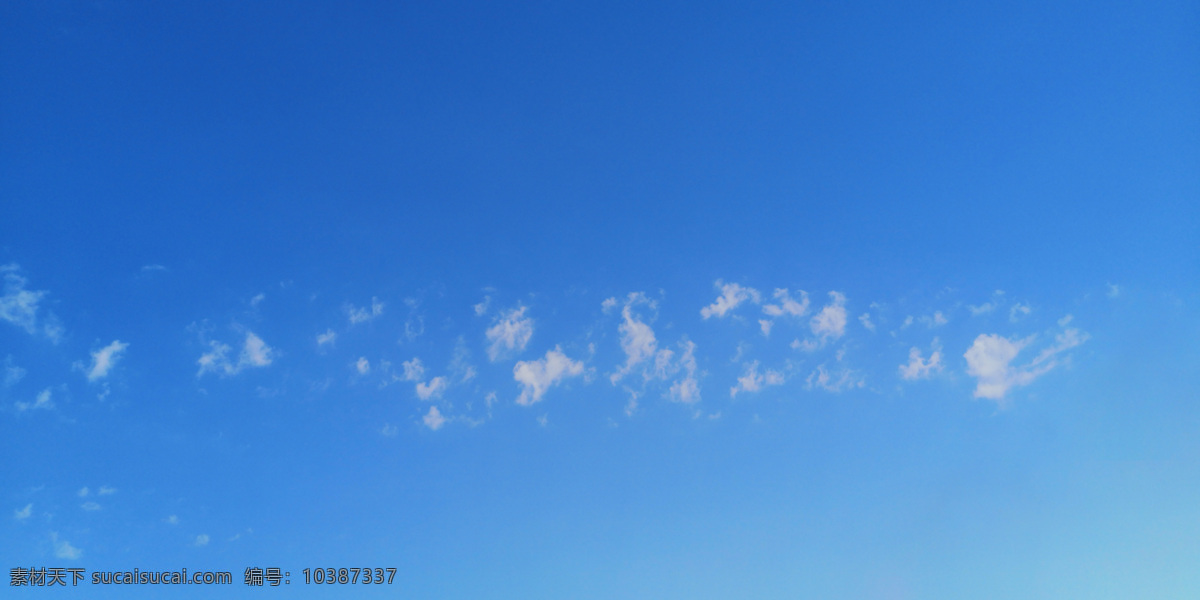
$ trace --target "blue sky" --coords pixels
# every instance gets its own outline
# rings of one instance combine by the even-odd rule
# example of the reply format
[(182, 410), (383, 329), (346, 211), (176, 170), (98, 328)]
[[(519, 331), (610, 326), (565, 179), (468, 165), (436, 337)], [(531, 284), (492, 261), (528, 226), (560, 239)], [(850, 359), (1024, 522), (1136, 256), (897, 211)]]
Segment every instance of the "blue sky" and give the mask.
[[(2, 565), (234, 571), (233, 596), (269, 593), (240, 585), (246, 566), (277, 566), (293, 572), (292, 595), (333, 598), (347, 590), (298, 584), (303, 567), (397, 567), (397, 582), (359, 595), (522, 598), (1184, 598), (1200, 593), (1200, 405), (1200, 71), (1196, 6), (1181, 2), (858, 5), (669, 3), (205, 4), (21, 2), (0, 6), (0, 353), (1, 561)], [(78, 597), (204, 597), (205, 588), (81, 588)]]

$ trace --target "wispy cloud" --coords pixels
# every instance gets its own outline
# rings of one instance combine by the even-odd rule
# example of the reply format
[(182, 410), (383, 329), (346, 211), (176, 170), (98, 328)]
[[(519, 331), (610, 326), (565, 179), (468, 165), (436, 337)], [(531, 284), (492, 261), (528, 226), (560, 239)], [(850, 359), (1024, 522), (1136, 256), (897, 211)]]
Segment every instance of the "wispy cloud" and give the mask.
[(525, 316), (527, 307), (519, 306), (504, 313), (496, 318), (495, 323), (487, 329), (485, 334), (489, 344), (487, 351), (490, 360), (494, 362), (505, 356), (523, 351), (533, 335), (534, 323), (532, 318)]
[(673, 401), (688, 404), (692, 404), (700, 400), (700, 390), (697, 375), (697, 364), (694, 353), (697, 344), (685, 339), (679, 343), (684, 352), (676, 364), (683, 370), (683, 377), (673, 382), (669, 390), (669, 398)]
[(265, 343), (262, 339), (252, 332), (247, 332), (243, 344), (242, 350), (235, 362), (230, 359), (229, 355), (232, 350), (231, 346), (215, 341), (210, 341), (210, 351), (203, 354), (197, 362), (199, 368), (197, 376), (202, 376), (206, 373), (215, 373), (225, 376), (232, 376), (247, 368), (259, 368), (269, 366), (273, 361), (277, 352)]
[(23, 508), (14, 510), (14, 519), (19, 521), (23, 521), (29, 518), (32, 514), (33, 503), (29, 503)]
[(4, 284), (4, 293), (0, 297), (0, 321), (6, 321), (22, 329), (31, 335), (41, 334), (56, 344), (60, 339), (62, 334), (62, 328), (54, 314), (41, 310), (40, 304), (47, 295), (47, 291), (34, 291), (26, 289), (27, 281), (20, 273), (20, 268), (16, 263), (0, 266)]
[(34, 402), (19, 402), (13, 403), (19, 412), (30, 410), (47, 409), (52, 409), (55, 405), (51, 399), (51, 388), (46, 388), (37, 395)]
[(406, 381), (410, 381), (414, 382), (422, 380), (424, 377), (425, 369), (421, 361), (417, 356), (410, 360), (402, 363), (404, 373), (403, 378)]
[(738, 393), (751, 392), (757, 392), (768, 386), (774, 386), (783, 384), (785, 380), (784, 374), (779, 371), (767, 369), (761, 375), (758, 371), (759, 361), (753, 361), (745, 365), (744, 374), (737, 378), (737, 385), (730, 388), (730, 397), (735, 398)]
[(107, 346), (95, 352), (91, 352), (91, 364), (86, 373), (88, 381), (93, 382), (105, 378), (123, 355), (129, 344), (115, 340)]
[[(627, 360), (610, 377), (610, 382), (615, 385), (630, 373), (641, 372), (641, 381), (625, 387), (630, 396), (625, 412), (631, 415), (637, 407), (639, 398), (645, 393), (645, 385), (655, 381), (667, 381), (679, 376), (664, 394), (671, 401), (689, 404), (699, 401), (700, 396), (695, 355), (696, 344), (685, 338), (678, 343), (680, 354), (668, 348), (659, 348), (657, 338), (653, 330), (637, 311), (637, 307), (642, 306), (654, 312), (658, 305), (640, 292), (629, 293), (623, 305), (621, 313), (622, 321), (618, 327), (621, 346)], [(617, 299), (612, 298), (614, 307)]]
[(831, 369), (825, 364), (820, 364), (806, 379), (806, 389), (821, 389), (828, 392), (836, 393), (855, 388), (862, 388), (866, 382), (852, 370), (844, 367), (838, 367)]
[(992, 312), (998, 306), (993, 302), (987, 302), (980, 305), (968, 305), (967, 309), (971, 312), (972, 316), (978, 316)]
[(798, 289), (799, 299), (794, 299), (787, 288), (779, 288), (774, 290), (773, 296), (778, 302), (778, 304), (767, 304), (763, 306), (763, 312), (768, 315), (775, 317), (784, 316), (801, 317), (807, 314), (810, 304), (810, 300), (806, 291)]
[(844, 294), (836, 291), (829, 292), (830, 302), (823, 307), (821, 311), (812, 318), (810, 324), (812, 333), (820, 339), (837, 339), (844, 335), (847, 318), (847, 312), (845, 306), (846, 298)]
[(338, 334), (331, 329), (327, 329), (327, 331), (316, 336), (316, 340), (318, 347), (323, 347), (335, 343)]
[(27, 371), (15, 364), (11, 355), (6, 357), (0, 370), (0, 383), (5, 387), (9, 387), (14, 385), (20, 381), (25, 375)]
[(869, 331), (873, 332), (876, 331), (876, 325), (872, 321), (869, 313), (865, 313), (859, 316), (859, 320), (863, 327)]
[(931, 315), (924, 315), (920, 318), (920, 322), (924, 324), (931, 329), (945, 325), (949, 322), (948, 318), (944, 315), (942, 311), (936, 311)]
[(989, 301), (979, 305), (968, 305), (967, 307), (972, 316), (981, 316), (993, 312), (1000, 304), (1005, 291), (1000, 290), (996, 290)]
[(59, 539), (57, 532), (51, 532), (51, 541), (54, 547), (56, 558), (68, 560), (74, 560), (82, 557), (82, 551), (69, 543), (68, 541)]
[(610, 376), (611, 383), (615, 384), (626, 375), (633, 371), (640, 364), (654, 356), (657, 348), (657, 341), (653, 329), (634, 312), (635, 306), (642, 304), (647, 305), (652, 311), (655, 307), (654, 302), (647, 299), (643, 293), (639, 292), (630, 293), (622, 310), (622, 322), (618, 328), (622, 350), (626, 356), (625, 364)]
[(907, 381), (911, 381), (928, 378), (935, 372), (943, 370), (941, 347), (939, 341), (935, 338), (932, 345), (931, 353), (928, 359), (923, 358), (920, 349), (916, 347), (910, 348), (908, 364), (899, 365), (899, 371), (902, 378)]
[(1014, 323), (1031, 314), (1032, 308), (1027, 304), (1018, 303), (1011, 307), (1009, 315), (1009, 320)]
[(458, 382), (463, 383), (474, 379), (477, 374), (475, 367), (471, 364), (470, 359), (471, 353), (461, 335), (456, 342), (455, 349), (449, 367), (450, 373), (457, 378)]
[(418, 398), (424, 401), (435, 399), (442, 396), (448, 386), (448, 382), (444, 376), (437, 376), (426, 382), (418, 382), (415, 387)]
[(756, 303), (761, 303), (761, 294), (753, 288), (743, 287), (736, 283), (724, 284), (721, 280), (717, 280), (714, 285), (720, 290), (721, 294), (712, 304), (702, 308), (700, 312), (703, 319), (708, 319), (712, 317), (722, 318), (728, 313), (744, 302), (749, 301)]
[(774, 324), (773, 320), (782, 317), (800, 318), (808, 313), (810, 302), (807, 292), (801, 290), (797, 291), (799, 300), (793, 297), (787, 288), (776, 288), (773, 293), (773, 297), (778, 303), (764, 304), (762, 311), (772, 319), (759, 319), (760, 328), (764, 336), (769, 336)]
[(382, 314), (385, 304), (372, 296), (370, 307), (357, 307), (347, 302), (343, 307), (351, 324), (357, 324), (371, 321)]
[(423, 418), (424, 425), (435, 432), (445, 424), (446, 420), (442, 415), (436, 406), (431, 406), (429, 410)]
[(567, 378), (581, 375), (584, 370), (583, 362), (569, 359), (557, 346), (552, 350), (548, 351), (542, 359), (531, 361), (520, 361), (513, 367), (514, 380), (521, 385), (522, 389), (516, 401), (519, 405), (528, 406), (540, 401), (547, 390), (557, 385)]
[(978, 379), (974, 397), (1001, 401), (1011, 387), (1028, 384), (1047, 370), (1014, 368), (1011, 364), (1023, 348), (1033, 341), (1033, 336), (1018, 340), (1006, 338), (996, 334), (980, 334), (964, 355), (968, 365), (968, 374)]
[(474, 314), (477, 316), (481, 316), (485, 314), (490, 306), (491, 300), (491, 296), (485, 295), (483, 300), (479, 303), (473, 305)]
[[(968, 374), (978, 380), (973, 397), (991, 399), (1003, 405), (1006, 394), (1013, 388), (1027, 385), (1060, 364), (1059, 355), (1085, 342), (1089, 336), (1076, 328), (1066, 328), (1056, 335), (1054, 343), (1044, 349), (1028, 364), (1016, 366), (1012, 364), (1022, 350), (1032, 344), (1036, 337), (1032, 335), (1021, 339), (1011, 339), (995, 334), (980, 334), (964, 355), (968, 365)], [(1068, 317), (1059, 322), (1064, 327), (1071, 321)]]

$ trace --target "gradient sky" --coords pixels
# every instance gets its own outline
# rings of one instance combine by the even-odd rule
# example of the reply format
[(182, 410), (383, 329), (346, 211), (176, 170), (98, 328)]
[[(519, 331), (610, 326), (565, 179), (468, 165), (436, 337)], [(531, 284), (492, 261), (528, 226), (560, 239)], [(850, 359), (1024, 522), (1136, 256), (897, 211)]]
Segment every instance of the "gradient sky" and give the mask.
[[(0, 566), (232, 570), (232, 589), (82, 586), (71, 597), (341, 597), (350, 589), (299, 584), (303, 567), (396, 567), (393, 586), (355, 587), (356, 595), (423, 598), (1193, 598), (1200, 592), (1200, 13), (1194, 3), (655, 3), (196, 3), (16, 1), (0, 7)], [(240, 579), (250, 565), (292, 571), (289, 591), (245, 588)]]

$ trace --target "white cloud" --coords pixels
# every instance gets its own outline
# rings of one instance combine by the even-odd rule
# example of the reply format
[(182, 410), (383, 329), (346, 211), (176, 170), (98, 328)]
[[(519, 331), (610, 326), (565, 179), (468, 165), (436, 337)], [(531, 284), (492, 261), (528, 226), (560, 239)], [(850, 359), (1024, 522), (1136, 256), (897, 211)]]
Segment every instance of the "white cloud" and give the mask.
[(404, 372), (404, 381), (419, 381), (423, 379), (425, 371), (425, 369), (421, 361), (418, 357), (415, 357), (410, 360), (403, 362), (402, 365)]
[(710, 305), (702, 308), (700, 314), (704, 320), (714, 316), (722, 318), (730, 311), (747, 300), (757, 303), (761, 303), (761, 294), (753, 288), (743, 287), (735, 283), (723, 284), (721, 280), (717, 280), (714, 285), (721, 290), (721, 295)]
[(273, 349), (268, 346), (264, 341), (252, 332), (247, 332), (243, 350), (239, 358), (239, 366), (264, 367), (270, 365), (273, 359)]
[[(992, 399), (1003, 405), (1004, 397), (1012, 388), (1027, 385), (1040, 376), (1060, 365), (1059, 355), (1082, 344), (1089, 339), (1089, 335), (1075, 328), (1066, 328), (1055, 336), (1054, 343), (1043, 349), (1028, 365), (1016, 366), (1012, 364), (1019, 353), (1033, 342), (1035, 335), (1015, 341), (995, 334), (979, 335), (964, 355), (968, 364), (968, 374), (978, 379), (974, 397)], [(1058, 322), (1064, 328), (1071, 322), (1069, 315)]]
[(514, 380), (521, 384), (522, 390), (516, 401), (519, 405), (528, 406), (538, 402), (547, 390), (569, 377), (581, 375), (584, 370), (583, 363), (569, 358), (557, 347), (547, 352), (544, 358), (533, 361), (520, 361), (513, 368)]
[[(696, 376), (695, 344), (685, 339), (678, 343), (683, 354), (676, 361), (676, 353), (669, 349), (659, 349), (653, 329), (641, 319), (634, 309), (638, 304), (645, 304), (654, 310), (656, 304), (639, 291), (628, 295), (622, 310), (622, 322), (618, 328), (621, 335), (621, 346), (627, 360), (609, 379), (614, 385), (624, 377), (642, 366), (641, 372), (645, 383), (655, 379), (666, 381), (681, 371), (685, 373), (683, 377), (673, 382), (667, 393), (667, 397), (676, 402), (691, 403), (699, 401), (699, 388)], [(626, 408), (627, 414), (632, 414), (638, 404), (638, 399), (645, 391), (625, 387), (631, 397)]]
[(680, 342), (683, 352), (678, 363), (685, 373), (684, 377), (674, 382), (669, 389), (669, 398), (673, 401), (688, 404), (692, 404), (700, 400), (700, 391), (696, 375), (697, 365), (694, 355), (696, 344), (687, 340)]
[(448, 385), (446, 378), (442, 376), (432, 378), (429, 382), (421, 382), (416, 384), (416, 393), (421, 400), (426, 401), (438, 398), (444, 393)]
[(215, 341), (210, 341), (210, 351), (203, 354), (197, 362), (199, 366), (198, 377), (210, 372), (217, 373), (223, 376), (233, 376), (248, 367), (259, 368), (270, 365), (275, 357), (276, 351), (267, 345), (262, 339), (252, 332), (247, 332), (240, 355), (236, 363), (232, 362), (228, 355), (232, 349), (228, 345)]
[(405, 339), (408, 341), (412, 341), (424, 333), (424, 318), (420, 315), (413, 315), (406, 319), (405, 326)]
[(825, 364), (820, 364), (806, 379), (806, 385), (807, 389), (819, 388), (832, 393), (836, 393), (853, 388), (862, 388), (866, 382), (849, 369), (840, 368), (835, 371), (830, 371)]
[(972, 316), (981, 316), (992, 312), (998, 308), (1001, 304), (1001, 300), (1005, 293), (1003, 290), (995, 290), (992, 295), (992, 299), (980, 305), (968, 305), (967, 307)]
[[(1041, 352), (1032, 362), (1033, 366), (1045, 365), (1051, 369), (1058, 364), (1055, 356), (1080, 345), (1088, 340), (1090, 335), (1075, 328), (1068, 328), (1056, 335), (1054, 344)], [(1068, 315), (1059, 321), (1059, 325), (1065, 327), (1073, 319)]]
[(101, 509), (101, 506), (97, 503), (93, 501), (89, 501), (82, 504), (81, 508), (86, 511), (96, 511)]
[(1011, 307), (1009, 316), (1010, 322), (1017, 322), (1022, 318), (1029, 315), (1032, 311), (1032, 308), (1027, 304), (1022, 304), (1018, 303)]
[(445, 424), (446, 420), (441, 414), (436, 406), (431, 406), (428, 412), (423, 418), (424, 424), (430, 429), (435, 431), (441, 428)]
[(123, 343), (115, 339), (112, 343), (98, 351), (91, 353), (92, 361), (90, 368), (87, 371), (87, 379), (92, 382), (107, 376), (109, 372), (116, 364), (122, 356), (129, 345), (128, 343)]
[(164, 522), (171, 525), (177, 525), (179, 522), (179, 516), (172, 514), (174, 515), (170, 515), (164, 519)]
[(932, 373), (942, 370), (943, 366), (941, 360), (942, 356), (939, 342), (935, 337), (930, 357), (926, 359), (922, 357), (920, 349), (916, 347), (912, 347), (909, 352), (909, 362), (899, 366), (900, 375), (905, 380), (911, 381), (928, 378)]
[(618, 304), (618, 300), (614, 297), (610, 297), (601, 302), (602, 311), (606, 314), (611, 312)]
[(78, 559), (82, 554), (81, 550), (73, 546), (67, 540), (59, 540), (56, 532), (51, 532), (51, 539), (55, 549), (55, 554), (56, 558), (70, 560)]
[(941, 311), (935, 311), (934, 315), (925, 315), (920, 318), (921, 322), (931, 329), (937, 327), (947, 324), (948, 320)]
[(801, 317), (808, 313), (810, 302), (807, 292), (799, 290), (799, 302), (791, 297), (787, 288), (774, 289), (773, 297), (779, 301), (779, 304), (768, 304), (763, 306), (763, 312), (768, 315), (774, 317), (784, 316)]
[(385, 304), (372, 296), (370, 307), (356, 307), (351, 304), (347, 303), (343, 307), (348, 317), (351, 324), (357, 324), (370, 321), (382, 314)]
[(527, 308), (522, 306), (510, 310), (498, 317), (493, 326), (486, 330), (486, 338), (491, 342), (487, 350), (490, 360), (494, 362), (500, 358), (513, 352), (519, 353), (524, 349), (533, 335), (533, 320), (525, 315)]
[(470, 352), (461, 336), (457, 340), (451, 363), (449, 367), (450, 372), (457, 377), (459, 381), (464, 383), (473, 379), (478, 374), (475, 368), (470, 362)]
[(355, 362), (355, 367), (357, 371), (360, 375), (365, 375), (369, 373), (371, 369), (369, 361), (366, 357), (361, 357)]
[(1115, 298), (1119, 296), (1121, 292), (1121, 287), (1115, 284), (1109, 283), (1108, 282), (1106, 295), (1110, 298)]
[(769, 336), (773, 325), (773, 321), (766, 319), (761, 319), (757, 321), (764, 336)]
[(24, 330), (31, 335), (43, 334), (53, 342), (57, 343), (61, 337), (62, 329), (57, 320), (52, 314), (40, 310), (40, 303), (49, 292), (43, 291), (33, 291), (26, 289), (27, 280), (21, 275), (19, 267), (16, 263), (0, 266), (0, 274), (3, 274), (4, 286), (4, 293), (0, 298), (0, 320), (8, 322)]
[(732, 387), (730, 391), (731, 398), (735, 397), (740, 392), (757, 392), (766, 386), (781, 385), (785, 379), (783, 373), (768, 369), (762, 374), (758, 373), (759, 361), (753, 361), (747, 364), (743, 375), (737, 379), (737, 385)]
[(236, 373), (234, 366), (228, 359), (228, 354), (231, 349), (228, 345), (215, 341), (209, 341), (210, 347), (210, 351), (203, 354), (197, 362), (200, 368), (196, 376), (201, 376), (207, 372), (219, 372), (223, 371), (228, 375)]
[(632, 417), (636, 412), (639, 405), (638, 401), (639, 393), (631, 388), (626, 387), (625, 389), (629, 394), (630, 396), (623, 410), (623, 411), (627, 417)]
[(381, 429), (380, 432), (383, 436), (388, 437), (395, 437), (398, 433), (398, 427), (394, 425), (385, 423)]
[(149, 264), (141, 267), (141, 272), (144, 273), (165, 272), (169, 270), (165, 266), (158, 264)]
[(869, 331), (874, 332), (876, 328), (875, 324), (871, 321), (869, 313), (865, 313), (859, 316), (859, 320), (863, 327)]
[(255, 307), (262, 302), (265, 298), (265, 293), (260, 293), (251, 298), (250, 303), (251, 307)]
[(90, 492), (90, 488), (85, 486), (78, 491), (77, 494), (78, 497), (83, 498), (89, 496)]
[(3, 374), (1, 378), (3, 387), (9, 387), (19, 382), (25, 375), (28, 372), (15, 364), (11, 355), (5, 357), (2, 370)]
[(980, 305), (968, 305), (967, 309), (971, 312), (972, 316), (978, 316), (992, 312), (998, 305), (994, 302), (988, 302)]
[(193, 545), (198, 547), (205, 546), (210, 542), (210, 536), (206, 534), (197, 535), (193, 543)]
[(829, 338), (838, 339), (844, 334), (847, 320), (847, 312), (845, 306), (846, 297), (838, 292), (832, 290), (829, 294), (831, 299), (830, 303), (824, 306), (821, 311), (812, 318), (810, 324), (813, 334), (824, 340)]
[(978, 382), (973, 397), (1001, 401), (1010, 388), (1028, 384), (1048, 369), (1039, 369), (1015, 368), (1010, 364), (1024, 347), (1033, 341), (1033, 336), (1020, 340), (1013, 340), (994, 334), (980, 334), (964, 355), (968, 364), (968, 374), (976, 378)]
[(485, 295), (484, 300), (481, 302), (473, 306), (474, 312), (476, 316), (481, 316), (486, 313), (490, 305), (491, 297)]
[(326, 333), (318, 334), (316, 337), (318, 347), (322, 347), (328, 344), (332, 344), (336, 341), (337, 335), (332, 329), (327, 329)]
[(16, 402), (15, 407), (21, 412), (28, 410), (51, 409), (55, 406), (51, 398), (51, 389), (47, 388), (38, 394), (35, 401), (31, 403), (25, 402)]
[(14, 518), (19, 521), (27, 520), (32, 514), (32, 502), (23, 508), (14, 510)]
[(655, 305), (640, 292), (630, 293), (622, 311), (623, 322), (619, 325), (618, 330), (621, 335), (621, 347), (626, 356), (626, 362), (620, 369), (611, 375), (610, 380), (614, 385), (622, 378), (633, 370), (636, 366), (654, 355), (657, 347), (657, 341), (652, 328), (638, 317), (633, 311), (633, 307), (638, 304), (647, 304), (653, 309)]

